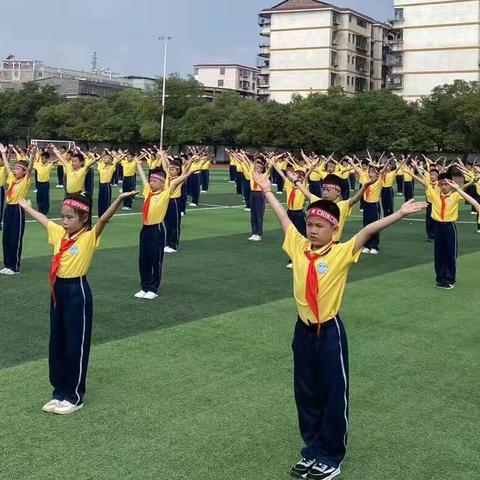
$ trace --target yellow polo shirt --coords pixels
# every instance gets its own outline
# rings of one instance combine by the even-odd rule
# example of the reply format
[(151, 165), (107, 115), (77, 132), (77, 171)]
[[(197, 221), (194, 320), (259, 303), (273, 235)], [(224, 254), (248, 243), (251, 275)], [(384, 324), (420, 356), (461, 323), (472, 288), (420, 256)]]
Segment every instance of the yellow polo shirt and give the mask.
[[(164, 188), (161, 192), (157, 192), (151, 197), (147, 220), (146, 219), (145, 225), (148, 226), (155, 225), (163, 223), (168, 207), (170, 197), (170, 193), (168, 188)], [(151, 188), (148, 184), (144, 189), (144, 196), (146, 200), (148, 196), (152, 191)]]
[[(319, 286), (319, 293), (317, 297), (321, 324), (338, 315), (341, 304), (350, 266), (358, 261), (361, 251), (353, 252), (356, 238), (354, 236), (350, 241), (333, 245), (330, 251), (315, 262)], [(286, 231), (283, 249), (291, 259), (293, 264), (293, 284), (294, 296), (297, 306), (298, 313), (302, 321), (307, 324), (313, 324), (318, 323), (306, 299), (306, 283), (309, 261), (305, 255), (307, 251), (311, 251), (311, 243), (297, 231), (292, 223)]]
[(432, 186), (427, 187), (427, 201), (432, 204), (432, 219), (439, 222), (454, 222), (458, 220), (459, 203), (463, 201), (463, 197), (457, 192), (453, 192), (446, 195), (442, 194), (439, 188), (435, 188)]
[(359, 182), (362, 186), (363, 185), (369, 181), (369, 175), (368, 170), (362, 170), (362, 171), (359, 177)]
[(78, 169), (79, 170), (74, 170), (71, 163), (66, 165), (65, 172), (67, 176), (66, 188), (66, 192), (70, 194), (77, 193), (84, 191), (85, 178), (89, 170), (89, 166), (85, 166)]
[(6, 185), (7, 177), (7, 173), (6, 169), (4, 165), (0, 166), (0, 187), (4, 187), (5, 183)]
[[(7, 188), (6, 192), (5, 199), (7, 205), (14, 205), (18, 204), (19, 200), (26, 197), (31, 183), (31, 176), (25, 177), (18, 181), (16, 181), (14, 175), (10, 174), (7, 181)], [(7, 196), (8, 190), (12, 183), (15, 184), (10, 198)]]
[(384, 188), (388, 188), (392, 187), (396, 178), (396, 171), (391, 171), (389, 172), (385, 172), (382, 179), (382, 187)]
[(135, 161), (133, 160), (130, 161), (125, 159), (120, 162), (123, 168), (123, 175), (128, 177), (135, 176), (137, 171), (137, 165)]
[(99, 173), (99, 182), (102, 184), (107, 184), (111, 183), (114, 174), (116, 170), (116, 163), (112, 163), (108, 165), (101, 161), (97, 164), (97, 169)]
[[(60, 262), (60, 266), (57, 272), (57, 277), (62, 278), (76, 278), (86, 275), (90, 266), (94, 252), (100, 243), (101, 237), (97, 238), (95, 229), (94, 228), (80, 234), (71, 248), (62, 255)], [(51, 221), (47, 225), (48, 241), (54, 248), (54, 255), (59, 252), (61, 245), (62, 239), (68, 239), (67, 234), (63, 227)]]
[(410, 168), (404, 168), (404, 180), (405, 182), (409, 182), (413, 181), (413, 176), (411, 175), (412, 171), (412, 169)]
[(37, 180), (40, 182), (49, 182), (50, 178), (50, 174), (55, 165), (51, 162), (44, 163), (40, 162), (35, 162), (33, 167), (37, 172)]
[[(287, 178), (285, 182), (285, 187), (284, 185), (286, 195), (287, 205), (289, 210), (303, 210), (306, 199), (302, 192), (294, 186), (292, 182)], [(294, 189), (295, 191), (295, 197), (293, 203), (290, 202), (291, 194)]]
[(382, 181), (380, 177), (376, 182), (368, 187), (367, 188), (364, 194), (364, 201), (368, 203), (376, 203), (380, 201), (382, 186)]

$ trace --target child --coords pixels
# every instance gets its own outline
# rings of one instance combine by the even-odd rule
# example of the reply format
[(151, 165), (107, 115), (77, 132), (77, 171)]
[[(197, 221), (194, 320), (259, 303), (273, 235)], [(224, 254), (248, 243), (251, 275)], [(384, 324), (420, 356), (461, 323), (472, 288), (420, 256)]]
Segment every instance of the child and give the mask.
[(118, 157), (114, 160), (110, 154), (107, 154), (98, 162), (97, 169), (99, 173), (99, 182), (98, 205), (97, 204), (99, 218), (107, 211), (111, 204), (112, 196), (112, 182), (118, 163), (122, 157)]
[(339, 312), (349, 269), (359, 258), (363, 247), (371, 237), (405, 217), (426, 208), (426, 203), (418, 204), (413, 201), (403, 205), (399, 211), (388, 217), (368, 225), (347, 243), (334, 244), (333, 239), (338, 227), (339, 209), (333, 202), (325, 200), (315, 202), (308, 207), (307, 237), (302, 236), (293, 225), (284, 209), (271, 190), (271, 182), (254, 173), (254, 180), (258, 183), (279, 220), (285, 235), (283, 249), (293, 260), (293, 284), (298, 313), (293, 342), (294, 364), (294, 389), (299, 421), (300, 432), (305, 443), (301, 459), (292, 469), (292, 475), (299, 478), (330, 480), (339, 475), (342, 462), (345, 456), (348, 430), (348, 350), (346, 334)]
[(426, 192), (428, 202), (432, 204), (432, 218), (434, 222), (434, 253), (436, 277), (436, 287), (444, 289), (454, 289), (456, 282), (456, 267), (458, 251), (458, 240), (456, 224), (460, 202), (466, 200), (471, 204), (473, 199), (463, 191), (460, 193), (453, 185), (451, 173), (441, 173), (438, 178), (439, 189), (427, 184), (420, 179), (420, 177), (416, 177), (418, 181), (424, 185)]
[[(136, 187), (136, 182), (137, 164), (136, 160), (132, 154), (128, 153), (125, 158), (120, 161), (122, 168), (123, 172), (123, 176), (122, 191), (126, 193), (127, 192), (134, 191)], [(122, 209), (128, 211), (132, 210), (133, 202), (133, 197), (126, 196)]]
[(42, 407), (43, 412), (68, 415), (82, 408), (85, 389), (91, 338), (93, 309), (91, 292), (86, 277), (94, 253), (99, 244), (104, 227), (116, 211), (125, 197), (134, 196), (138, 192), (128, 192), (120, 195), (114, 203), (92, 228), (91, 222), (92, 210), (91, 198), (80, 194), (67, 195), (62, 207), (62, 225), (53, 222), (36, 210), (24, 199), (20, 199), (20, 207), (47, 229), (49, 242), (54, 248), (54, 256), (51, 263), (50, 276), (51, 291), (50, 316), (49, 375), (53, 390), (52, 400)]
[(94, 164), (96, 160), (90, 157), (87, 160), (81, 152), (77, 152), (72, 155), (70, 162), (67, 162), (66, 158), (62, 157), (60, 153), (56, 147), (51, 146), (55, 155), (64, 168), (64, 175), (66, 176), (65, 189), (66, 196), (67, 195), (84, 192), (85, 190), (85, 179), (89, 169)]
[(7, 173), (4, 164), (3, 156), (1, 154), (0, 157), (0, 230), (2, 230), (3, 226), (3, 218), (5, 202), (5, 187), (4, 189), (7, 179)]
[(152, 171), (148, 180), (142, 168), (141, 159), (136, 159), (139, 174), (144, 186), (144, 194), (145, 198), (142, 217), (143, 225), (140, 235), (139, 266), (142, 289), (134, 295), (138, 298), (152, 300), (157, 297), (160, 284), (166, 237), (165, 229), (163, 224), (171, 195), (188, 177), (191, 173), (188, 163), (184, 174), (175, 179), (166, 188), (166, 174), (164, 170), (159, 168)]
[(37, 148), (33, 147), (31, 151), (30, 159), (28, 163), (23, 160), (18, 161), (12, 170), (10, 167), (4, 146), (0, 143), (0, 149), (4, 167), (6, 171), (8, 188), (5, 196), (6, 200), (6, 207), (4, 212), (3, 227), (3, 245), (4, 267), (0, 273), (6, 275), (13, 275), (19, 273), (20, 267), (25, 227), (25, 215), (22, 209), (19, 205), (19, 200), (27, 195), (31, 181), (31, 173), (33, 168), (33, 164), (36, 154)]
[(50, 175), (57, 161), (50, 161), (50, 154), (45, 151), (40, 154), (40, 161), (34, 163), (34, 168), (37, 174), (37, 188), (36, 197), (38, 210), (44, 215), (48, 215), (50, 206)]
[[(175, 189), (175, 190), (171, 192), (165, 219), (166, 237), (166, 242), (165, 253), (177, 253), (179, 245), (181, 226), (181, 201), (182, 189), (184, 182)], [(182, 165), (180, 160), (175, 160), (169, 163), (165, 163), (164, 167), (164, 171), (168, 172), (166, 184), (166, 188), (169, 189), (173, 181), (181, 176), (182, 172)]]
[(383, 176), (382, 180), (381, 201), (382, 208), (384, 217), (388, 216), (392, 214), (394, 210), (394, 197), (393, 184), (395, 180), (397, 173), (398, 169), (395, 164), (391, 163), (389, 167)]
[[(57, 166), (57, 180), (58, 182), (55, 188), (64, 188), (64, 168), (62, 163), (58, 161)], [(65, 146), (61, 146), (59, 152), (60, 156), (66, 160), (67, 161), (68, 161), (67, 154), (70, 155)]]
[(207, 193), (209, 189), (209, 181), (210, 179), (209, 170), (211, 166), (212, 161), (210, 155), (206, 156), (206, 161), (202, 164), (201, 171), (200, 175), (201, 175), (200, 181), (201, 183), (201, 192), (203, 193)]

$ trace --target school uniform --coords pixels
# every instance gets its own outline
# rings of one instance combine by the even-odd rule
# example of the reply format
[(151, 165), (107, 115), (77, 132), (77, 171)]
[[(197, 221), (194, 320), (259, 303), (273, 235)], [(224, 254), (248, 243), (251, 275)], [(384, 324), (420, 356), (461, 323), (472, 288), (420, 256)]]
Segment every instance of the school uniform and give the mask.
[(251, 204), (250, 200), (251, 196), (251, 185), (252, 171), (250, 167), (246, 165), (242, 165), (243, 180), (243, 184), (242, 188), (245, 205), (246, 208), (251, 209)]
[[(361, 189), (369, 180), (370, 179), (369, 174), (367, 169), (362, 169), (361, 173), (359, 177), (359, 187), (360, 191)], [(364, 210), (364, 205), (365, 203), (363, 195), (360, 201), (360, 210)]]
[(410, 168), (404, 168), (404, 178), (403, 189), (405, 201), (406, 202), (414, 198), (414, 187), (413, 176), (411, 175), (412, 171)]
[(200, 173), (201, 177), (200, 178), (201, 186), (201, 190), (206, 193), (209, 189), (209, 181), (210, 177), (209, 174), (209, 170), (211, 165), (211, 161), (210, 160), (206, 162), (206, 163), (202, 165)]
[(404, 192), (404, 172), (402, 167), (401, 167), (397, 169), (396, 178), (397, 190), (397, 194), (403, 194)]
[[(276, 177), (277, 192), (279, 193), (283, 192), (284, 188), (284, 183), (285, 183), (283, 178), (276, 170), (275, 168), (271, 171), (275, 172), (277, 179)], [(277, 163), (277, 167), (284, 173), (285, 173), (287, 166), (287, 164), (286, 160), (282, 160)]]
[(88, 172), (93, 161), (89, 160), (85, 160), (85, 165), (76, 170), (74, 170), (71, 163), (67, 164), (66, 169), (65, 167), (66, 181), (65, 190), (66, 194), (71, 194), (80, 193), (85, 191), (85, 180)]
[(235, 183), (236, 173), (236, 164), (232, 156), (228, 155), (229, 161), (229, 181), (233, 183), (234, 181)]
[[(427, 240), (433, 241), (435, 236), (435, 227), (434, 222), (432, 218), (432, 205), (427, 196), (427, 202), (428, 204), (425, 215), (425, 221)], [(429, 172), (425, 172), (424, 178), (427, 185), (429, 185), (436, 190), (440, 192), (440, 189), (437, 182), (432, 182)]]
[(283, 249), (293, 261), (293, 285), (298, 314), (292, 346), (294, 361), (294, 387), (300, 432), (305, 445), (302, 451), (302, 457), (322, 463), (338, 469), (345, 456), (346, 451), (348, 428), (349, 368), (347, 338), (339, 312), (350, 266), (359, 260), (360, 251), (354, 253), (355, 237), (346, 243), (336, 244), (332, 242), (316, 252), (312, 252), (310, 242), (290, 224), (285, 234)]
[(242, 195), (243, 193), (244, 178), (243, 175), (243, 165), (237, 162), (236, 163), (236, 176), (235, 180), (236, 188), (236, 192), (238, 195)]
[[(180, 237), (181, 225), (181, 213), (182, 203), (181, 199), (182, 193), (182, 185), (180, 185), (171, 193), (165, 218), (166, 238), (166, 246), (172, 248), (170, 249), (178, 250)], [(173, 178), (168, 178), (165, 187), (166, 189), (170, 189), (170, 185)]]
[[(251, 209), (250, 213), (251, 221), (251, 227), (252, 235), (257, 235), (261, 237), (263, 236), (264, 228), (265, 202), (265, 197), (261, 189), (258, 185), (256, 181), (252, 177), (250, 184), (250, 201)], [(251, 167), (251, 172), (253, 173), (255, 167)], [(266, 173), (261, 175), (265, 177)]]
[(64, 185), (64, 169), (63, 165), (59, 162), (58, 161), (57, 168), (57, 185), (63, 187)]
[(95, 229), (81, 231), (69, 239), (63, 227), (53, 222), (47, 224), (48, 241), (54, 248), (54, 258), (52, 263), (51, 276), (52, 292), (50, 306), (49, 376), (53, 391), (53, 399), (61, 401), (65, 400), (76, 406), (81, 405), (85, 394), (92, 328), (93, 306), (92, 295), (86, 276), (92, 260), (94, 253), (100, 242), (100, 237), (96, 236)]
[(432, 218), (434, 222), (434, 244), (435, 246), (434, 251), (436, 278), (437, 284), (444, 284), (455, 285), (456, 281), (456, 266), (458, 251), (458, 241), (456, 224), (455, 223), (458, 219), (459, 204), (463, 201), (463, 197), (457, 192), (453, 192), (445, 195), (439, 189), (429, 186), (427, 189), (427, 199), (432, 205)]
[(161, 158), (157, 158), (157, 157), (153, 155), (149, 155), (146, 161), (148, 169), (148, 178), (150, 178), (151, 172), (155, 169), (162, 165), (162, 163)]
[(111, 204), (112, 196), (112, 182), (113, 176), (116, 170), (116, 163), (112, 163), (108, 165), (101, 161), (97, 165), (97, 169), (99, 173), (99, 185), (98, 202), (97, 206), (98, 210), (98, 216), (99, 218), (107, 211)]
[(395, 180), (396, 176), (396, 171), (386, 171), (382, 177), (382, 181), (381, 202), (383, 212), (383, 216), (386, 217), (394, 213), (394, 197), (393, 184)]
[(190, 182), (190, 188), (191, 202), (196, 205), (199, 205), (200, 193), (200, 180), (201, 164), (197, 163), (193, 164), (190, 170), (192, 173), (189, 178)]
[(306, 221), (305, 217), (304, 206), (306, 199), (302, 192), (287, 178), (285, 181), (285, 189), (288, 207), (287, 212), (288, 216), (297, 229), (301, 235), (306, 236)]
[[(472, 184), (471, 186), (466, 189), (466, 193), (472, 197), (473, 198), (477, 200), (477, 190), (475, 184)], [(464, 181), (465, 183), (469, 183), (475, 179), (475, 173), (473, 172), (468, 172), (463, 175)], [(475, 207), (471, 206), (471, 212), (476, 212), (476, 211)]]
[(6, 206), (4, 211), (3, 224), (3, 238), (2, 236), (3, 249), (4, 267), (18, 273), (20, 271), (20, 267), (23, 244), (23, 239), (25, 228), (25, 212), (18, 204), (19, 200), (26, 197), (31, 183), (30, 175), (16, 182), (14, 175), (10, 174), (7, 181), (8, 187), (5, 196), (5, 200)]
[(309, 182), (309, 189), (312, 194), (320, 198), (322, 197), (322, 182), (326, 175), (326, 173), (319, 164), (312, 171), (310, 175)]
[(2, 166), (4, 165), (0, 166), (0, 229), (4, 228), (3, 227), (3, 218), (5, 206), (5, 185), (7, 181), (7, 172), (4, 166)]
[(86, 174), (85, 179), (85, 191), (88, 195), (93, 196), (94, 188), (94, 173), (91, 167), (89, 167)]
[[(364, 227), (380, 219), (380, 200), (382, 188), (382, 180), (379, 178), (375, 183), (367, 187), (364, 193), (363, 222)], [(379, 250), (380, 240), (380, 234), (377, 233), (367, 241), (364, 248)]]
[(341, 179), (341, 196), (343, 200), (348, 200), (350, 196), (350, 183), (349, 179), (351, 168), (352, 167), (340, 166), (337, 170), (337, 174)]
[(162, 267), (166, 242), (166, 231), (163, 223), (168, 207), (170, 196), (170, 191), (166, 188), (160, 192), (153, 193), (150, 186), (148, 184), (144, 189), (145, 202), (143, 208), (143, 226), (140, 234), (139, 257), (139, 266), (142, 290), (147, 293), (150, 292), (157, 294), (160, 286), (161, 281)]
[(43, 214), (46, 215), (49, 213), (50, 205), (50, 175), (55, 165), (51, 162), (41, 163), (43, 162), (37, 162), (34, 164), (34, 168), (37, 174), (37, 190), (36, 197), (38, 210)]
[[(125, 159), (120, 162), (122, 166), (123, 175), (122, 192), (130, 192), (135, 190), (136, 184), (136, 178), (137, 166), (136, 162), (132, 159), (131, 161)], [(131, 209), (133, 205), (133, 200), (132, 196), (124, 199), (123, 203), (123, 207)]]

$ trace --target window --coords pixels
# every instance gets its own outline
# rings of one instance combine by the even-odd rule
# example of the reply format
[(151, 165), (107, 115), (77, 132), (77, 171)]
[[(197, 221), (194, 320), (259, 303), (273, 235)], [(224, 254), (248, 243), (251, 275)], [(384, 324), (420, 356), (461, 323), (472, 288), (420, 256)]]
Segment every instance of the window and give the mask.
[(357, 18), (357, 25), (363, 28), (366, 28), (367, 26), (367, 25), (366, 21), (363, 20), (359, 18)]
[(194, 69), (194, 75), (198, 75), (199, 73), (199, 69), (200, 68), (196, 67)]
[(348, 56), (347, 59), (348, 57), (347, 63), (350, 63), (350, 58), (351, 58), (349, 54)]
[(349, 32), (348, 37), (348, 41), (351, 42), (351, 35)]
[(356, 58), (357, 57), (353, 56), (351, 58), (351, 63), (354, 64), (355, 64), (355, 60)]
[(347, 85), (350, 85), (350, 76), (347, 76)]
[(351, 23), (353, 20), (353, 16), (351, 13), (349, 16), (349, 22)]
[(221, 67), (220, 70), (220, 75), (225, 75), (225, 67)]
[(256, 87), (256, 83), (253, 83), (252, 85), (252, 89), (255, 90)]
[(404, 20), (404, 9), (402, 8), (396, 8), (395, 11), (395, 19), (396, 21), (400, 21)]
[(223, 87), (224, 85), (224, 80), (218, 80), (218, 87)]

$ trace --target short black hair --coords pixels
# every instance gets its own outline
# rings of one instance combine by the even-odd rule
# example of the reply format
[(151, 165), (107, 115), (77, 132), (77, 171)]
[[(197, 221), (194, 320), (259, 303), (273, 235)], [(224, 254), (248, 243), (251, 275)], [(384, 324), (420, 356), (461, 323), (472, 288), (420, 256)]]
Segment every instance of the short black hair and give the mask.
[(41, 157), (47, 159), (47, 160), (50, 159), (50, 154), (47, 152), (45, 151), (41, 153)]
[(81, 163), (83, 164), (85, 162), (85, 158), (83, 154), (79, 153), (76, 153), (72, 155), (72, 159), (74, 158), (78, 158)]
[(89, 213), (87, 214), (85, 212), (75, 209), (73, 209), (79, 216), (84, 215), (88, 215), (87, 220), (85, 224), (88, 230), (91, 230), (92, 226), (92, 209), (93, 203), (92, 196), (87, 193), (75, 193), (69, 194), (65, 197), (65, 200), (74, 200), (81, 203), (89, 208)]
[(255, 163), (256, 165), (260, 165), (262, 169), (262, 173), (265, 173), (266, 169), (266, 165), (264, 161), (260, 158), (258, 158), (255, 161)]
[(447, 180), (452, 180), (453, 177), (452, 176), (451, 172), (446, 172), (444, 173), (440, 173), (438, 178), (440, 182), (440, 180), (444, 180), (449, 179)]
[(163, 177), (165, 180), (166, 176), (166, 172), (163, 169), (163, 168), (158, 167), (150, 171), (150, 176), (154, 174)]
[(340, 210), (338, 206), (335, 202), (327, 200), (319, 200), (310, 204), (307, 210), (307, 213), (310, 209), (314, 208), (318, 208), (323, 210), (334, 216), (339, 222), (340, 218)]
[(323, 184), (328, 184), (335, 185), (341, 188), (342, 181), (340, 177), (334, 174), (328, 174), (323, 180)]

